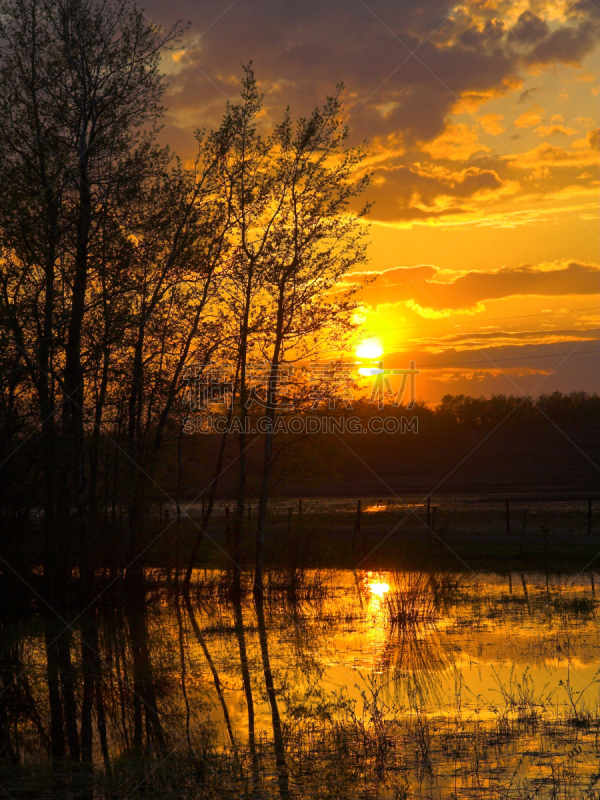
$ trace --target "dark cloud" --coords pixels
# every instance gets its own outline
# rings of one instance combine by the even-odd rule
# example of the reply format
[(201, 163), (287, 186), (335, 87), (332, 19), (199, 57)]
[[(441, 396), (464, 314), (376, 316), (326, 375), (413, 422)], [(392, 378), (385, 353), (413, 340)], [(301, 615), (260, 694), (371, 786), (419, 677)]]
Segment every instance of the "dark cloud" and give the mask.
[(460, 207), (447, 207), (442, 210), (428, 209), (424, 209), (410, 206), (406, 207), (401, 206), (397, 207), (392, 204), (389, 208), (384, 206), (380, 206), (384, 212), (376, 215), (380, 220), (390, 219), (403, 222), (418, 221), (423, 221), (448, 217), (465, 213), (464, 209)]
[(460, 200), (468, 199), (481, 192), (500, 188), (502, 183), (496, 171), (471, 167), (461, 170), (428, 173), (418, 167), (395, 166), (373, 171), (375, 176), (384, 178), (384, 182), (379, 184), (376, 180), (370, 190), (370, 196), (374, 202), (373, 217), (379, 219), (397, 219), (406, 220), (432, 218), (461, 213), (462, 209), (456, 206), (442, 209), (436, 208), (434, 204), (441, 198), (450, 198)]
[[(399, 267), (382, 272), (374, 283), (367, 284), (360, 291), (360, 298), (369, 305), (376, 306), (381, 304), (411, 301), (421, 307), (436, 310), (474, 308), (480, 302), (515, 296), (538, 296), (597, 295), (600, 275), (600, 268), (596, 265), (579, 263), (574, 261), (554, 269), (547, 269), (528, 265), (515, 268), (504, 268), (494, 272), (467, 272), (448, 284), (436, 280), (438, 269), (430, 265), (411, 268)], [(362, 283), (367, 273), (348, 276), (348, 282)]]
[(493, 20), (487, 20), (482, 30), (474, 26), (468, 27), (459, 34), (459, 41), (465, 47), (479, 50), (488, 48), (499, 44), (505, 32), (504, 23), (500, 20)]
[[(354, 132), (361, 137), (402, 135), (408, 142), (430, 141), (441, 133), (459, 96), (484, 99), (510, 92), (517, 84), (524, 63), (572, 62), (589, 52), (598, 35), (592, 22), (583, 19), (577, 27), (548, 28), (547, 21), (527, 10), (508, 33), (491, 4), (475, 3), (461, 7), (448, 0), (371, 0), (368, 5), (344, 0), (307, 0), (297, 3), (268, 0), (240, 0), (236, 3), (178, 0), (166, 5), (162, 0), (148, 0), (147, 13), (164, 24), (178, 16), (191, 21), (187, 50), (190, 61), (182, 59), (169, 79), (171, 89), (167, 101), (171, 107), (197, 109), (197, 125), (214, 121), (211, 103), (224, 101), (219, 91), (235, 98), (241, 73), (240, 64), (253, 60), (272, 117), (278, 116), (289, 103), (296, 113), (303, 113), (321, 101), (342, 80), (348, 88), (346, 100)], [(179, 124), (194, 127), (188, 119)]]
[(590, 148), (594, 150), (600, 150), (600, 129), (595, 129), (590, 131), (586, 134), (586, 138), (589, 143)]
[(599, 29), (597, 22), (585, 21), (577, 27), (567, 27), (554, 30), (542, 41), (537, 44), (525, 57), (525, 63), (544, 65), (556, 63), (578, 64), (582, 58), (589, 54), (597, 45)]
[[(510, 29), (502, 20), (505, 3), (473, 1), (461, 5), (452, 0), (352, 0), (306, 0), (302, 3), (267, 0), (171, 0), (147, 0), (147, 14), (164, 25), (179, 17), (190, 20), (185, 53), (169, 64), (169, 90), (165, 99), (169, 110), (162, 138), (184, 157), (194, 153), (193, 131), (199, 127), (215, 127), (221, 119), (226, 98), (237, 98), (242, 65), (252, 60), (260, 87), (265, 96), (265, 126), (273, 124), (289, 104), (295, 116), (304, 114), (331, 94), (341, 80), (346, 86), (344, 103), (353, 141), (368, 139), (372, 151), (402, 151), (405, 155), (380, 158), (374, 171), (382, 180), (371, 187), (370, 196), (376, 201), (373, 218), (388, 220), (426, 220), (463, 213), (477, 195), (499, 189), (511, 176), (509, 167), (498, 159), (495, 167), (477, 160), (485, 148), (478, 143), (476, 126), (469, 121), (454, 139), (468, 145), (451, 153), (452, 147), (430, 147), (451, 132), (453, 112), (476, 108), (488, 100), (520, 90), (527, 65), (578, 60), (594, 46), (598, 35), (596, 24), (576, 3), (570, 3), (568, 19), (544, 18), (543, 4), (535, 0)], [(525, 103), (538, 88), (534, 86), (521, 93), (518, 102)], [(523, 192), (533, 191), (533, 186), (522, 180)], [(427, 169), (429, 163), (441, 169)]]
[[(545, 197), (550, 192), (559, 192), (575, 184), (592, 188), (600, 177), (598, 161), (595, 152), (600, 147), (600, 130), (589, 130), (584, 138), (573, 141), (569, 146), (561, 147), (545, 142), (527, 153), (502, 157), (491, 153), (477, 153), (452, 161), (440, 156), (444, 146), (430, 148), (438, 157), (434, 164), (422, 162), (423, 155), (413, 151), (383, 159), (373, 167), (374, 180), (369, 189), (369, 197), (374, 203), (370, 217), (375, 220), (422, 221), (473, 212), (478, 198), (485, 197), (487, 202), (495, 202), (494, 194), (499, 199), (510, 183), (510, 197), (514, 203), (519, 199)], [(540, 180), (530, 169), (534, 165), (544, 168), (544, 176)]]
[(550, 27), (546, 21), (526, 9), (519, 17), (516, 24), (508, 33), (507, 37), (509, 42), (515, 42), (529, 45), (534, 44), (547, 37), (550, 31)]
[(509, 331), (500, 330), (457, 333), (429, 340), (425, 338), (420, 340), (421, 346), (433, 345), (438, 346), (445, 344), (451, 345), (472, 344), (490, 341), (498, 342), (502, 340), (505, 344), (511, 341), (525, 343), (532, 340), (539, 341), (546, 340), (550, 341), (565, 340), (597, 340), (600, 332), (597, 327), (588, 329), (563, 329), (541, 330)]
[(539, 91), (539, 86), (535, 86), (529, 88), (521, 93), (517, 100), (517, 104), (523, 104), (530, 101), (532, 97), (535, 92)]
[(568, 0), (566, 7), (566, 12), (568, 16), (575, 17), (589, 17), (594, 19), (598, 19), (598, 7), (593, 0)]

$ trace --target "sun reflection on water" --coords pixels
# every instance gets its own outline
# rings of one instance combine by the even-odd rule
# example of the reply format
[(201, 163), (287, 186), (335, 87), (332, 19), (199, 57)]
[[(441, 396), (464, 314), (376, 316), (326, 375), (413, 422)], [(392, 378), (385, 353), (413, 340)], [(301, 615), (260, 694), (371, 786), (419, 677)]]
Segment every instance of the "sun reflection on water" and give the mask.
[(379, 580), (373, 580), (368, 583), (368, 588), (371, 594), (381, 598), (389, 591), (389, 584), (383, 581)]
[(387, 573), (369, 572), (364, 576), (364, 584), (368, 594), (368, 604), (370, 612), (373, 616), (373, 626), (378, 629), (378, 635), (383, 638), (385, 633), (384, 614), (386, 596), (390, 589), (389, 579)]

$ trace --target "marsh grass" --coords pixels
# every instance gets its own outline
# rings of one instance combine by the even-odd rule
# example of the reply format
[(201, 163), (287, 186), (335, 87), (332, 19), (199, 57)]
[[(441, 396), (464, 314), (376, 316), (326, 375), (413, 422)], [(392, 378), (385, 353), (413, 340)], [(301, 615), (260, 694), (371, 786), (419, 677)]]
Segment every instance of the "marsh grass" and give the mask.
[(401, 581), (397, 575), (393, 579), (392, 588), (384, 596), (384, 603), (387, 616), (391, 625), (400, 627), (433, 621), (438, 618), (440, 610), (440, 604), (437, 585), (431, 577), (425, 574), (410, 572), (403, 576)]

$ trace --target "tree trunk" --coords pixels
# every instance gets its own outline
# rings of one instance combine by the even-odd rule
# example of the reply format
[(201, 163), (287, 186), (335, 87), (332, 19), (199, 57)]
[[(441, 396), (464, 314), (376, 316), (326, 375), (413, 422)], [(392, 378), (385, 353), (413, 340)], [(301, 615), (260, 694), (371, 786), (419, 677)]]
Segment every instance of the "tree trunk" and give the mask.
[(269, 484), (271, 474), (274, 433), (273, 427), (276, 418), (278, 374), (280, 354), (283, 340), (283, 304), (282, 287), (280, 293), (274, 347), (268, 384), (266, 417), (270, 422), (265, 436), (262, 479), (259, 497), (254, 585), (255, 596), (264, 592), (263, 580), (264, 562), (264, 550)]
[(266, 691), (271, 712), (271, 716), (279, 790), (282, 800), (287, 800), (290, 796), (289, 777), (281, 722), (270, 662), (267, 633), (264, 615), (263, 596), (261, 592), (255, 594), (255, 604), (265, 684)]
[(255, 735), (255, 715), (251, 681), (246, 645), (241, 602), (240, 598), (234, 595), (233, 602), (235, 617), (235, 631), (238, 642), (243, 687), (247, 709), (248, 731), (248, 744), (250, 752), (253, 776), (254, 794), (258, 795), (259, 785), (259, 769)]

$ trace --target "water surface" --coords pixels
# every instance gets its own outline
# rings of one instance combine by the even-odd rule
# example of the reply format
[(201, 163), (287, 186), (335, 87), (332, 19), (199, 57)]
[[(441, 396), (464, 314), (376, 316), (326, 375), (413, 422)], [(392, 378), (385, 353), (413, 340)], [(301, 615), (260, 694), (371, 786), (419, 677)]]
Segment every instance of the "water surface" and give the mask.
[[(30, 613), (3, 624), (1, 641), (0, 752), (2, 759), (1, 787), (12, 798), (31, 797), (342, 797), (421, 798), (598, 797), (599, 645), (595, 575), (575, 576), (340, 572), (270, 573), (264, 604), (256, 606), (248, 591), (239, 603), (230, 598), (226, 573), (198, 570), (187, 602), (167, 585), (151, 581), (146, 604), (131, 607), (106, 604), (67, 627), (55, 615)], [(76, 615), (66, 609), (61, 616), (68, 622)]]

